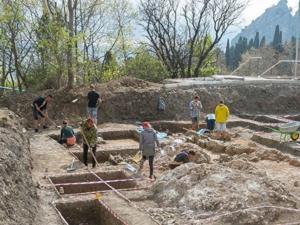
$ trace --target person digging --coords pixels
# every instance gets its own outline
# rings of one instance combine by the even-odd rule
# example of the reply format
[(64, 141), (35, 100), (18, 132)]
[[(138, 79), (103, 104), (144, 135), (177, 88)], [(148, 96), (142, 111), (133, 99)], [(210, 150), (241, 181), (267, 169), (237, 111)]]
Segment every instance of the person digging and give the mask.
[(185, 163), (192, 162), (193, 162), (196, 154), (195, 151), (190, 150), (192, 151), (182, 150), (184, 151), (182, 151), (178, 154), (176, 156), (173, 163), (170, 163), (169, 166), (170, 169), (173, 169)]
[(39, 119), (40, 119), (44, 129), (47, 129), (48, 127), (46, 124), (46, 119), (48, 118), (47, 107), (48, 105), (51, 101), (53, 97), (52, 95), (48, 95), (45, 97), (41, 97), (41, 96), (35, 99), (31, 105), (33, 114), (34, 122), (34, 126), (35, 132), (38, 132), (39, 130)]
[(149, 178), (153, 180), (156, 178), (153, 173), (154, 172), (154, 168), (153, 163), (154, 165), (155, 147), (159, 147), (159, 144), (157, 136), (155, 131), (148, 122), (143, 122), (142, 127), (143, 125), (143, 130), (140, 135), (140, 137), (139, 148), (142, 154), (142, 158), (140, 162), (140, 166), (138, 172), (139, 173), (141, 173), (145, 161), (147, 160), (149, 161), (150, 173)]
[(63, 124), (61, 131), (59, 143), (62, 144), (67, 144), (67, 146), (71, 146), (75, 145), (76, 141), (76, 139), (74, 131), (72, 127), (70, 126), (68, 126), (68, 122), (65, 120), (64, 119)]
[(85, 166), (88, 166), (88, 152), (89, 148), (91, 148), (93, 156), (92, 159), (92, 166), (94, 169), (96, 165), (96, 161), (94, 157), (96, 156), (97, 140), (97, 130), (93, 121), (93, 119), (89, 118), (83, 123), (83, 124), (81, 127), (81, 131), (80, 133), (82, 137), (83, 141), (83, 159)]

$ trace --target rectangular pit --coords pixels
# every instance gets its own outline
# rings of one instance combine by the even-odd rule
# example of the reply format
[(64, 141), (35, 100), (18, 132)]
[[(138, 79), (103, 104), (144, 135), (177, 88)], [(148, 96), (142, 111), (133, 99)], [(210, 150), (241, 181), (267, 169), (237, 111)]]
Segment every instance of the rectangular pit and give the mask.
[(160, 132), (165, 132), (169, 134), (178, 133), (182, 133), (186, 132), (186, 129), (191, 129), (191, 122), (187, 121), (153, 121), (155, 122), (151, 122), (152, 127), (156, 130)]
[(133, 130), (113, 130), (111, 131), (99, 131), (98, 134), (100, 136), (105, 140), (113, 140), (128, 139), (132, 139), (136, 141), (139, 141), (139, 137), (137, 131)]
[[(116, 134), (112, 131), (102, 133), (105, 138), (104, 141), (106, 143), (98, 144), (96, 154), (97, 162), (102, 163), (108, 161), (110, 155), (115, 155), (126, 156), (126, 157), (135, 155), (139, 149), (139, 145), (138, 141), (139, 136), (137, 132), (129, 131), (116, 131)], [(77, 145), (68, 149), (81, 161), (83, 163), (83, 153), (82, 146)], [(58, 142), (59, 136), (54, 134), (48, 136)], [(88, 153), (88, 162), (91, 163), (92, 161), (92, 156), (90, 150)], [(123, 139), (116, 139), (121, 138)]]
[(56, 203), (56, 207), (66, 222), (70, 225), (125, 225), (125, 223), (119, 218), (108, 210), (102, 203), (97, 200), (91, 200), (89, 201), (80, 201), (68, 203)]
[[(96, 176), (91, 173), (82, 173), (80, 174), (74, 174), (54, 177), (50, 177), (50, 179), (55, 186), (56, 190), (62, 195), (68, 194), (85, 193), (112, 190), (107, 185), (99, 180)], [(117, 189), (128, 189), (135, 188), (137, 185), (136, 181), (129, 176), (123, 171), (111, 171), (109, 172), (100, 172), (96, 174), (114, 188)], [(61, 192), (61, 188), (63, 188), (63, 193)]]

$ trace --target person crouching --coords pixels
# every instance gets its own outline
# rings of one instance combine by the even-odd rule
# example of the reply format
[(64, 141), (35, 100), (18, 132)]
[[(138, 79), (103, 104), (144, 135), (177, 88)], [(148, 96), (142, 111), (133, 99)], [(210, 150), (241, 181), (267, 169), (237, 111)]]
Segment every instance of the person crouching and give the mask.
[(72, 127), (67, 125), (69, 124), (68, 123), (65, 119), (63, 122), (63, 126), (61, 130), (60, 138), (59, 143), (62, 144), (64, 143), (68, 145), (66, 146), (72, 146), (76, 143), (76, 139), (74, 131)]
[(194, 161), (196, 153), (194, 152), (196, 151), (191, 151), (183, 150), (178, 154), (177, 154), (174, 160), (174, 162), (169, 164), (169, 168), (172, 169), (173, 169), (185, 163), (192, 162)]
[(150, 173), (149, 179), (155, 179), (155, 176), (153, 175), (154, 169), (153, 165), (154, 161), (155, 149), (156, 146), (159, 147), (159, 144), (157, 136), (155, 130), (151, 128), (151, 127), (150, 123), (144, 121), (142, 125), (144, 130), (141, 132), (140, 137), (140, 141), (139, 148), (142, 153), (142, 158), (140, 162), (140, 166), (139, 171), (140, 173), (143, 168), (144, 163), (147, 159), (149, 161)]

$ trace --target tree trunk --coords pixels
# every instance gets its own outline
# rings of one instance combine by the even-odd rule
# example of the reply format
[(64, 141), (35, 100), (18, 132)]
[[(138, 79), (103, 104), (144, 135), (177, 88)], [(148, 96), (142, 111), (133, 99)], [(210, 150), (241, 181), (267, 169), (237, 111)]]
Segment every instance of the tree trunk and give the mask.
[[(70, 89), (72, 89), (74, 85), (75, 76), (74, 72), (73, 63), (73, 52), (74, 46), (73, 48), (74, 26), (74, 10), (72, 2), (72, 0), (68, 0), (69, 22), (68, 20), (69, 39), (68, 47), (67, 52), (67, 62), (68, 78), (68, 82), (67, 87)], [(76, 3), (76, 0), (75, 1)]]

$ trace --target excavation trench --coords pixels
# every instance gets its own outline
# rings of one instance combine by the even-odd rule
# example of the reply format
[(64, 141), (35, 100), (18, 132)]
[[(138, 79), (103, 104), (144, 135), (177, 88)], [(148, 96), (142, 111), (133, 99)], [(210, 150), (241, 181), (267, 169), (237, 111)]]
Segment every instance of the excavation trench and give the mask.
[(283, 121), (279, 119), (275, 118), (271, 116), (263, 115), (256, 115), (242, 114), (237, 115), (241, 118), (255, 121), (263, 123), (282, 123)]
[[(137, 141), (138, 137), (138, 133), (136, 131), (136, 135), (133, 131), (117, 131), (116, 134), (113, 132), (103, 132), (104, 136), (103, 143), (98, 144), (97, 150), (95, 155), (98, 163), (104, 163), (109, 160), (110, 155), (114, 156), (117, 155), (122, 158), (126, 158), (131, 157), (137, 153), (139, 149), (139, 146)], [(77, 145), (74, 147), (70, 147), (69, 150), (75, 156), (83, 163), (83, 151), (81, 145)], [(88, 163), (91, 163), (93, 158), (91, 153), (89, 150), (88, 155)], [(59, 139), (59, 135), (50, 135), (50, 137), (56, 141), (60, 140)]]
[[(126, 146), (122, 149), (118, 149), (118, 150), (114, 148), (104, 150), (98, 147), (95, 155), (98, 162), (99, 163), (103, 163), (107, 161), (111, 161), (109, 159), (110, 155), (115, 156), (115, 155), (119, 155), (121, 157), (131, 157), (137, 153), (138, 152), (138, 148), (133, 146), (132, 147), (128, 146), (127, 148)], [(72, 155), (73, 153), (83, 164), (83, 152), (81, 151), (72, 151)], [(91, 153), (89, 150), (88, 155), (88, 163), (91, 163), (93, 158)]]
[(136, 141), (140, 140), (139, 139), (139, 135), (137, 131), (133, 130), (117, 130), (113, 131), (101, 131), (97, 134), (100, 136), (105, 140), (111, 140), (128, 139), (132, 139)]
[(65, 222), (70, 225), (124, 225), (126, 224), (103, 203), (97, 200), (91, 200), (89, 201), (80, 201), (69, 203), (56, 203), (56, 207), (58, 211), (59, 211)]
[[(49, 178), (54, 185), (56, 189), (61, 195), (70, 194), (85, 193), (107, 191), (112, 189), (109, 186), (111, 186), (116, 189), (126, 190), (136, 188), (137, 184), (136, 180), (129, 176), (123, 171), (113, 171), (109, 172), (104, 172), (96, 173), (103, 181), (99, 180), (94, 174), (90, 173), (73, 174), (69, 175), (59, 176), (54, 176)], [(105, 183), (106, 181), (109, 185)]]

